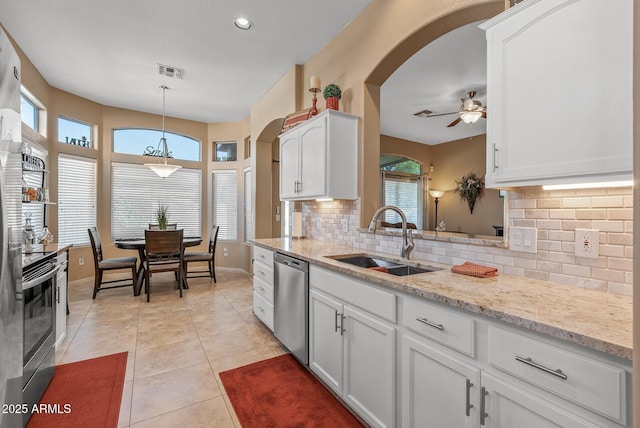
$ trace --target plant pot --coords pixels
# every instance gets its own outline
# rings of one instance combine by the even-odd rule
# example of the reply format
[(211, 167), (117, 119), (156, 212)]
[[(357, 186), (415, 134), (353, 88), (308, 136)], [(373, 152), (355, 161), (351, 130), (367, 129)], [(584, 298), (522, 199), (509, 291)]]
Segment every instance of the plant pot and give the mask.
[(326, 108), (328, 109), (339, 110), (339, 98), (335, 97), (330, 97), (325, 100), (326, 102)]
[(471, 215), (473, 213), (474, 205), (475, 207), (476, 198), (469, 198), (471, 199), (467, 199), (467, 201), (470, 211)]

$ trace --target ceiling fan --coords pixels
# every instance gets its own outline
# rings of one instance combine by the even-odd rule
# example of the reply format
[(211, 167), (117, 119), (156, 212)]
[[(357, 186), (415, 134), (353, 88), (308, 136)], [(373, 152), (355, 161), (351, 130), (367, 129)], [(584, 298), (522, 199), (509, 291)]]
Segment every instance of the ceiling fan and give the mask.
[(461, 121), (469, 124), (474, 123), (482, 117), (486, 119), (486, 106), (482, 106), (481, 102), (474, 99), (476, 92), (474, 91), (469, 91), (466, 98), (461, 99), (462, 103), (460, 111), (454, 112), (435, 114), (429, 110), (424, 110), (413, 115), (426, 118), (454, 114), (460, 115), (453, 121), (446, 127), (452, 127), (456, 125)]

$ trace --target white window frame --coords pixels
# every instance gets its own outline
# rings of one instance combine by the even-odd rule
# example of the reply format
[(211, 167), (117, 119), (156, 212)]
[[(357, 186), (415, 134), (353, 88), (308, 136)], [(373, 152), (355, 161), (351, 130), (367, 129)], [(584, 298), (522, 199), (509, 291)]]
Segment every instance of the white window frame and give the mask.
[(243, 173), (244, 185), (244, 234), (245, 240), (246, 242), (255, 239), (255, 217), (252, 198), (252, 171), (250, 167), (244, 169)]

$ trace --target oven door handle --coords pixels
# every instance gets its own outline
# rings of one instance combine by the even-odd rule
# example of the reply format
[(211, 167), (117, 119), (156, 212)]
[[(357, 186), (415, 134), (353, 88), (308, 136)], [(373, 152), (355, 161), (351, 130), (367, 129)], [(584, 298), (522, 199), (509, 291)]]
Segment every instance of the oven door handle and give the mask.
[(58, 265), (53, 269), (46, 274), (40, 277), (34, 279), (30, 281), (23, 282), (22, 286), (23, 291), (30, 289), (43, 283), (47, 281), (56, 276), (60, 266)]

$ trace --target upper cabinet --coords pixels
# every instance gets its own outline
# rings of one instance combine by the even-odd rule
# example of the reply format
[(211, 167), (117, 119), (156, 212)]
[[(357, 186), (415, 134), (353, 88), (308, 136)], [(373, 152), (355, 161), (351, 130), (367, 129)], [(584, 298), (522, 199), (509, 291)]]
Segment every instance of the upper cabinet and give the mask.
[(526, 0), (483, 24), (488, 44), (487, 115), (487, 187), (502, 187), (629, 180), (632, 176), (632, 58), (633, 0)]
[(329, 198), (334, 199), (357, 199), (357, 117), (334, 110), (326, 110), (313, 118), (280, 135), (280, 200), (304, 200)]

